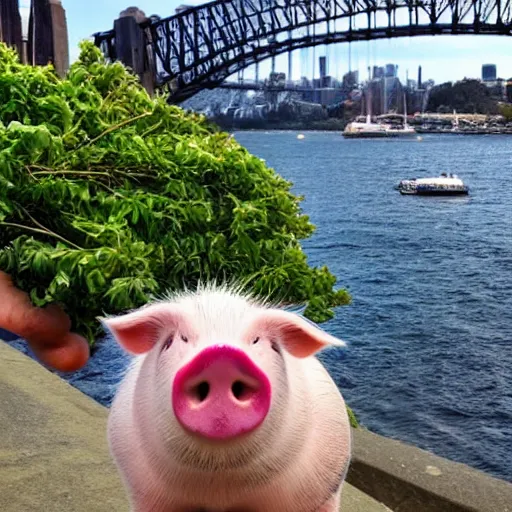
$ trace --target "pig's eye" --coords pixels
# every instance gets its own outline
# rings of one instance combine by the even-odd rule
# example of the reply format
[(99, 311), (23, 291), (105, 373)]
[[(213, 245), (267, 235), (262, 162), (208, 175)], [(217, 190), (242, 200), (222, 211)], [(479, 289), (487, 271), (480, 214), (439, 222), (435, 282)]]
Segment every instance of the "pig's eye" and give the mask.
[(182, 335), (181, 336), (182, 341), (186, 343), (188, 342), (188, 338), (186, 336)]
[(258, 343), (260, 339), (258, 336), (257, 338), (255, 338), (252, 342), (253, 345)]
[(279, 354), (281, 354), (281, 351), (278, 344), (274, 341), (271, 341), (271, 348), (276, 352)]
[(172, 335), (167, 339), (162, 348), (162, 350), (166, 350), (170, 348), (173, 342), (174, 335)]

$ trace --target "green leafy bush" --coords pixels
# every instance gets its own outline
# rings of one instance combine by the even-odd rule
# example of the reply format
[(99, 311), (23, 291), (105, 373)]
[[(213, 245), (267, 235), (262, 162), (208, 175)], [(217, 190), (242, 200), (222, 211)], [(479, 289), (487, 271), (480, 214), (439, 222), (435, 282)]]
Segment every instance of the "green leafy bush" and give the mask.
[(163, 97), (151, 98), (121, 63), (106, 64), (99, 50), (90, 42), (81, 43), (81, 55), (64, 80), (58, 78), (51, 67), (31, 67), (20, 64), (14, 51), (0, 44), (0, 269), (12, 275), (18, 287), (29, 292), (34, 304), (41, 306), (51, 302), (60, 303), (72, 318), (74, 330), (86, 336), (92, 343), (100, 331), (96, 316), (138, 307), (155, 295), (208, 280), (237, 280), (258, 294), (287, 303), (307, 304), (305, 315), (318, 323), (332, 317), (332, 307), (350, 302), (347, 290), (334, 290), (335, 278), (326, 267), (310, 268), (298, 240), (310, 236), (315, 228), (299, 208), (300, 199), (290, 193), (290, 184), (227, 135), (208, 123), (204, 117), (168, 105)]

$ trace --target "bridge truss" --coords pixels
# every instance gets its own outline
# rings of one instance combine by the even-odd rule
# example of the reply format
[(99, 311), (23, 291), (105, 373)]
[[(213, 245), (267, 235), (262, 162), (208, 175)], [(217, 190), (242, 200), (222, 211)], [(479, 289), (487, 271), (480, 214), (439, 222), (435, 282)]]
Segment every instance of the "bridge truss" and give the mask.
[[(145, 21), (141, 25), (156, 68), (155, 82), (157, 86), (168, 85), (171, 102), (181, 102), (203, 89), (217, 87), (229, 76), (252, 64), (283, 53), (310, 46), (375, 39), (429, 35), (462, 34), (511, 35), (512, 26), (512, 0), (219, 0), (188, 9), (170, 17)], [(101, 47), (108, 58), (115, 60), (115, 31), (95, 34), (95, 43)]]

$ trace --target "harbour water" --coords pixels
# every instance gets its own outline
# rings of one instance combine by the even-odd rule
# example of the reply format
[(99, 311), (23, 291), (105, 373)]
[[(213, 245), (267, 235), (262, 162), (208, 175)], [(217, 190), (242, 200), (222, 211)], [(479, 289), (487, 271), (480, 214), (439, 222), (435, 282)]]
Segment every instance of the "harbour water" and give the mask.
[[(335, 318), (322, 326), (349, 343), (346, 349), (326, 352), (321, 356), (361, 423), (373, 431), (417, 445), (445, 457), (468, 464), (512, 482), (512, 138), (505, 136), (460, 136), (424, 135), (422, 140), (344, 140), (339, 133), (307, 132), (301, 141), (295, 132), (236, 132), (236, 139), (293, 183), (293, 192), (307, 196), (302, 207), (317, 227), (315, 234), (303, 243), (312, 265), (327, 265), (354, 297), (352, 305), (338, 309)], [(73, 384), (107, 406), (128, 360), (111, 341), (101, 345), (87, 368), (67, 378)], [(401, 179), (435, 175), (444, 171), (458, 174), (470, 188), (470, 196), (449, 198), (402, 196), (393, 188)]]
[[(323, 358), (347, 399), (364, 425), (378, 433), (406, 441), (512, 481), (512, 139), (506, 136), (423, 136), (423, 140), (344, 140), (336, 133), (308, 133), (302, 141), (293, 133), (269, 133), (245, 132), (235, 135), (241, 143), (294, 183), (294, 192), (307, 196), (302, 206), (318, 229), (303, 245), (313, 265), (327, 264), (342, 285), (350, 288), (354, 304), (338, 309), (336, 317), (324, 327), (349, 343), (347, 351), (325, 354)], [(446, 198), (402, 196), (393, 187), (403, 178), (436, 175), (442, 171), (458, 174), (470, 188), (470, 196)]]

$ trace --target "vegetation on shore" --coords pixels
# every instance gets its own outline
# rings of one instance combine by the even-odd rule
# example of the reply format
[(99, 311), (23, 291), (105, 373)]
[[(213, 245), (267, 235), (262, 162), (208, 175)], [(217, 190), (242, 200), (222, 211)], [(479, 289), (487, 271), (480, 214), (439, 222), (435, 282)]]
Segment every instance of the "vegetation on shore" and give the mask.
[(18, 288), (29, 293), (34, 305), (60, 304), (70, 316), (74, 330), (93, 343), (102, 330), (96, 317), (138, 307), (154, 296), (204, 280), (237, 281), (258, 294), (283, 303), (306, 304), (305, 315), (318, 323), (333, 317), (332, 307), (350, 303), (348, 291), (334, 288), (337, 280), (326, 267), (311, 268), (299, 242), (313, 233), (314, 227), (300, 210), (300, 199), (290, 192), (291, 184), (202, 117), (167, 104), (163, 97), (152, 99), (121, 63), (106, 64), (99, 50), (91, 42), (83, 42), (79, 61), (73, 64), (65, 80), (58, 78), (51, 67), (31, 67), (20, 64), (14, 51), (0, 44), (0, 270), (10, 274)]
[(475, 113), (492, 115), (499, 113), (499, 108), (497, 100), (487, 86), (478, 80), (472, 79), (465, 79), (454, 83), (449, 82), (438, 85), (432, 88), (430, 92), (427, 108), (427, 112), (446, 113), (452, 113), (454, 110), (460, 113)]

